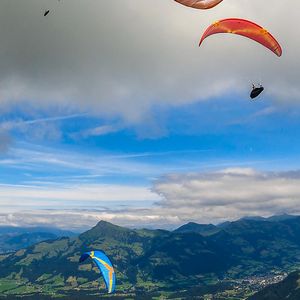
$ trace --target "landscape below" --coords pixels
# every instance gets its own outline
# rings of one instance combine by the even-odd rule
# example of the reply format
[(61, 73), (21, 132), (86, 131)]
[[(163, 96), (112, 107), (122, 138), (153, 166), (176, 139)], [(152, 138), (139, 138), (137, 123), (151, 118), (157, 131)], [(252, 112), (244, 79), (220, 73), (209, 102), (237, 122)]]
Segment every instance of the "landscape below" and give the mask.
[[(0, 299), (52, 299), (58, 297), (64, 299), (99, 299), (99, 296), (106, 299), (249, 299), (257, 300), (264, 299), (300, 299), (298, 288), (300, 273), (296, 272), (300, 267), (300, 217), (283, 215), (267, 218), (246, 218), (218, 225), (189, 223), (173, 231), (124, 228), (102, 221), (90, 230), (78, 235), (68, 232), (64, 232), (69, 237), (60, 237), (62, 233), (48, 231), (47, 241), (36, 240), (37, 232), (32, 232), (36, 238), (31, 239), (31, 233), (20, 232), (20, 236), (26, 234), (24, 249), (19, 249), (22, 242), (17, 236), (13, 236), (17, 246), (12, 253), (7, 253), (9, 247), (6, 243), (10, 230), (0, 232)], [(110, 258), (114, 265), (117, 275), (117, 292), (113, 295), (107, 295), (103, 281), (97, 268), (89, 260), (81, 264), (77, 263), (82, 253), (94, 249), (103, 250)]]

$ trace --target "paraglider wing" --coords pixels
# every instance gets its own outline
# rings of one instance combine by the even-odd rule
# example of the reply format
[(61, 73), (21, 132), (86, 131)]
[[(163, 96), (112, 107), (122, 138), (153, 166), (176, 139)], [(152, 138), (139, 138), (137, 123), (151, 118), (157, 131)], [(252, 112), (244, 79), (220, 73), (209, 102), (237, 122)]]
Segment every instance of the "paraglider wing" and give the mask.
[(115, 290), (116, 281), (116, 277), (114, 269), (109, 259), (103, 252), (99, 251), (90, 251), (92, 252), (87, 252), (82, 255), (79, 260), (79, 262), (84, 262), (87, 258), (91, 257), (101, 272), (103, 276), (106, 286), (108, 293), (113, 293)]
[(228, 33), (240, 35), (246, 37), (255, 41), (259, 43), (274, 52), (279, 58), (282, 54), (282, 49), (280, 45), (277, 41), (267, 30), (260, 26), (250, 21), (242, 19), (232, 18), (230, 19), (226, 19), (218, 21), (213, 24), (207, 28), (202, 37), (200, 41), (199, 47), (202, 43), (208, 36), (219, 33)]
[(209, 9), (214, 7), (223, 1), (224, 0), (174, 0), (177, 2), (183, 5), (194, 8), (199, 9)]

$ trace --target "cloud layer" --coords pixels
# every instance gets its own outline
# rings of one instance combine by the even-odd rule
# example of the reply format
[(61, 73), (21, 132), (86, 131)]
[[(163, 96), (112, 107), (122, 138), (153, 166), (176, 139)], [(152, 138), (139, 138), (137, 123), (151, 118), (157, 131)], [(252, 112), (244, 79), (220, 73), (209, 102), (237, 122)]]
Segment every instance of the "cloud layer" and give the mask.
[[(117, 1), (109, 1), (77, 0), (56, 2), (48, 0), (37, 0), (17, 1), (3, 0), (0, 4), (0, 36), (1, 40), (0, 63), (0, 105), (5, 109), (15, 103), (19, 104), (30, 102), (41, 108), (56, 105), (90, 112), (104, 116), (120, 116), (129, 123), (140, 122), (154, 105), (179, 105), (235, 93), (246, 96), (251, 82), (262, 81), (267, 87), (267, 91), (279, 100), (295, 100), (299, 95), (298, 79), (300, 69), (298, 55), (300, 37), (290, 29), (298, 26), (296, 13), (300, 8), (300, 4), (296, 1), (292, 5), (288, 5), (279, 0), (272, 1), (272, 8), (267, 1), (254, 0), (250, 2), (245, 0), (234, 0), (224, 3), (210, 11), (200, 11), (187, 8), (171, 0), (123, 0), (122, 5)], [(242, 38), (233, 36), (215, 36), (206, 41), (202, 48), (198, 49), (198, 42), (203, 31), (209, 24), (218, 19), (237, 16), (253, 20), (268, 28), (283, 44), (284, 56), (280, 59), (259, 45)], [(42, 11), (48, 7), (52, 12), (45, 18)]]
[[(77, 230), (91, 226), (101, 219), (122, 225), (134, 227), (158, 227), (173, 228), (185, 222), (192, 221), (207, 223), (211, 222), (218, 223), (227, 220), (232, 220), (247, 216), (268, 216), (285, 213), (292, 214), (300, 214), (299, 204), (300, 200), (300, 172), (284, 172), (278, 173), (262, 172), (246, 168), (233, 168), (209, 173), (177, 174), (170, 175), (155, 183), (152, 194), (147, 188), (105, 187), (99, 188), (85, 186), (76, 189), (71, 193), (57, 192), (57, 190), (48, 191), (49, 200), (43, 193), (31, 189), (30, 200), (24, 207), (24, 197), (19, 193), (11, 193), (10, 198), (6, 195), (5, 190), (1, 192), (0, 197), (8, 199), (10, 203), (14, 202), (16, 206), (9, 205), (9, 209), (0, 216), (0, 224), (23, 225), (51, 225), (54, 219), (56, 224), (61, 227)], [(62, 209), (50, 208), (51, 203), (56, 207), (54, 201), (60, 199), (64, 205)], [(86, 207), (76, 207), (75, 199), (87, 203)], [(37, 210), (35, 200), (45, 200), (40, 202), (41, 208)], [(134, 202), (130, 203), (127, 199), (129, 194)], [(112, 205), (112, 201), (119, 201), (118, 205)], [(22, 213), (17, 209), (23, 205)], [(105, 197), (110, 193), (110, 199)], [(26, 196), (29, 191), (24, 190)]]

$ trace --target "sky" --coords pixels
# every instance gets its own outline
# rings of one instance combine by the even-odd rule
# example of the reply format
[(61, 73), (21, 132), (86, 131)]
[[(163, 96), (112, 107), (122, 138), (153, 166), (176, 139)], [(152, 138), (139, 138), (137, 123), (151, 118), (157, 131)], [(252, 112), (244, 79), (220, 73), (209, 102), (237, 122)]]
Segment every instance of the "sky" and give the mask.
[[(276, 214), (299, 214), (300, 186), (300, 84), (299, 35), (295, 34), (300, 3), (287, 4), (282, 1), (274, 0), (271, 6), (268, 1), (226, 0), (213, 9), (202, 11), (185, 7), (172, 0), (60, 0), (1, 0), (0, 8), (0, 225), (27, 226), (50, 226), (79, 231), (89, 228), (102, 220), (129, 227), (174, 228), (189, 221), (214, 224), (247, 216), (268, 216)], [(257, 43), (235, 35), (215, 35), (206, 40), (199, 49), (198, 44), (203, 31), (214, 21), (231, 17), (243, 18), (254, 21), (270, 31), (282, 45), (283, 55), (279, 58)], [(257, 101), (248, 100), (252, 83), (262, 83), (266, 89)], [(50, 12), (45, 18), (43, 14), (48, 8)]]

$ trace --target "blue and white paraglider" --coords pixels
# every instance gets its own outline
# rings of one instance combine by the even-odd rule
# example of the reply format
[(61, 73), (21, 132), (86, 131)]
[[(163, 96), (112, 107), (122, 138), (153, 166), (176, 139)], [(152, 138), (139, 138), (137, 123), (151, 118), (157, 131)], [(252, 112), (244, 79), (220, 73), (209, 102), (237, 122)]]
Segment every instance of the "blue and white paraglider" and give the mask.
[(86, 259), (91, 258), (95, 263), (101, 272), (103, 276), (106, 286), (108, 293), (112, 293), (115, 291), (116, 281), (116, 277), (114, 269), (112, 264), (108, 257), (101, 251), (92, 251), (84, 253), (81, 257), (79, 261), (80, 263), (85, 261)]

